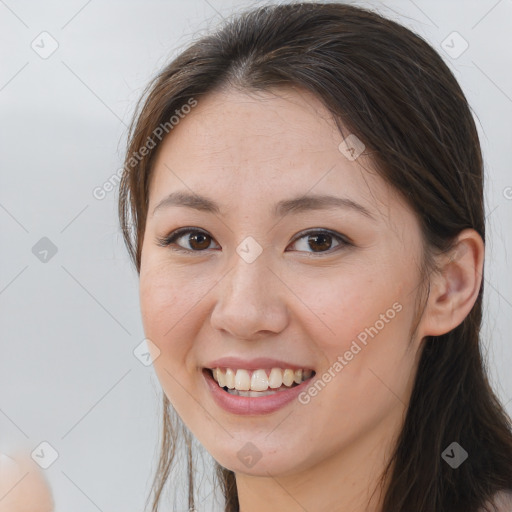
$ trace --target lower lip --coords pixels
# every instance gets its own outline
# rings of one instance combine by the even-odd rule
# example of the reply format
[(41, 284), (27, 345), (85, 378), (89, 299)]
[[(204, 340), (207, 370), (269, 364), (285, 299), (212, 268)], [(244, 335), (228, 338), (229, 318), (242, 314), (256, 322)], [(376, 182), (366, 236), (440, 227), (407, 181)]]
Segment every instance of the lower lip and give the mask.
[(295, 399), (301, 392), (305, 390), (313, 378), (310, 378), (296, 386), (283, 391), (280, 391), (272, 395), (268, 395), (259, 397), (247, 397), (232, 395), (219, 386), (209, 370), (204, 369), (202, 373), (216, 403), (225, 410), (234, 414), (243, 415), (254, 415), (271, 413), (283, 407)]

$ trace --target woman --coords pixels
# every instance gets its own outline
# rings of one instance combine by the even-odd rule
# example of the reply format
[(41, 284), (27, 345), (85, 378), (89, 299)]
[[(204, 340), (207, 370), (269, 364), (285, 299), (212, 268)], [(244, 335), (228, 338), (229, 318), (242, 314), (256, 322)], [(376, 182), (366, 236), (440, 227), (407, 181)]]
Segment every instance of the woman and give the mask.
[(463, 92), (442, 59), (425, 41), (407, 29), (372, 12), (339, 3), (307, 3), (262, 7), (239, 16), (214, 33), (198, 40), (171, 62), (149, 86), (132, 126), (120, 192), (119, 212), (125, 240), (140, 277), (140, 296), (143, 324), (163, 392), (164, 417), (161, 459), (154, 484), (155, 512), (183, 435), (189, 449), (189, 508), (195, 508), (191, 433), (214, 458), (227, 512), (271, 510), (419, 512), (512, 511), (512, 440), (510, 419), (489, 386), (478, 344), (482, 310), (485, 227), (482, 159), (477, 131)]

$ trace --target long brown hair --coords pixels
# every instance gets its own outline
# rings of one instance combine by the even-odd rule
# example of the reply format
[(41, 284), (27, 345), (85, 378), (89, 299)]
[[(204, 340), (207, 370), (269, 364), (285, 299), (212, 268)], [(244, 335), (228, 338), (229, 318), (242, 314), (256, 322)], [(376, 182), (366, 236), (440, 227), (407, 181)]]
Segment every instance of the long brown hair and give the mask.
[[(119, 215), (125, 241), (138, 273), (148, 204), (148, 184), (159, 143), (154, 141), (158, 128), (166, 125), (165, 132), (172, 136), (171, 116), (183, 106), (221, 88), (235, 87), (244, 90), (268, 90), (274, 87), (299, 86), (314, 93), (332, 113), (340, 129), (347, 128), (364, 142), (380, 175), (403, 195), (420, 220), (427, 255), (449, 249), (456, 235), (466, 228), (474, 228), (485, 242), (482, 154), (476, 127), (466, 99), (452, 72), (429, 44), (408, 29), (369, 10), (343, 4), (306, 2), (258, 7), (232, 18), (214, 33), (201, 37), (174, 59), (149, 85), (138, 106), (130, 131), (124, 173), (120, 184)], [(511, 421), (490, 386), (479, 342), (482, 316), (483, 284), (473, 309), (459, 326), (443, 336), (426, 338), (405, 420), (386, 472), (389, 479), (383, 502), (382, 512), (476, 512), (499, 491), (512, 489), (512, 444)], [(157, 511), (180, 438), (180, 427), (171, 423), (172, 408), (164, 393), (161, 454), (152, 489), (153, 511)], [(239, 511), (235, 473), (216, 464), (217, 477), (225, 500), (225, 512)], [(441, 457), (442, 451), (456, 440), (469, 454), (469, 459), (454, 470)], [(194, 508), (194, 485), (190, 437), (185, 428), (189, 457), (189, 506)], [(142, 158), (134, 158), (150, 140), (155, 142)]]

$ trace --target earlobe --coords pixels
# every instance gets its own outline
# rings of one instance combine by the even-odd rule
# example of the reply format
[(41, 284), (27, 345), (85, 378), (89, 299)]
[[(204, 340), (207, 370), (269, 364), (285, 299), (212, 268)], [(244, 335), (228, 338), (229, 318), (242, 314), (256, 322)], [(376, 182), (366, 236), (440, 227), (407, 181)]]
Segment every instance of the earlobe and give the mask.
[(483, 270), (484, 254), (485, 250), (483, 241), (479, 234), (473, 229), (466, 229), (459, 234), (452, 250), (447, 254), (440, 255), (437, 259), (438, 271), (432, 274), (430, 292), (422, 321), (422, 336), (439, 336), (452, 330), (462, 323), (473, 307), (477, 299), (481, 287)]

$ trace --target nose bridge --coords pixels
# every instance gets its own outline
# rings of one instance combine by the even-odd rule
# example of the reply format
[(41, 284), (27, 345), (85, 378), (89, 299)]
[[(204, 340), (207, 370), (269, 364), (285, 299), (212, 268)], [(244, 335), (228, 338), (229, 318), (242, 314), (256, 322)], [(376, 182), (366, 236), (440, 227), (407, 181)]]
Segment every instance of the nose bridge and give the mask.
[(228, 331), (235, 337), (248, 339), (261, 330), (279, 332), (286, 324), (286, 306), (282, 299), (282, 294), (277, 291), (277, 280), (274, 274), (270, 269), (271, 263), (268, 257), (269, 253), (257, 249), (253, 242), (249, 241), (240, 244), (230, 266), (232, 267), (223, 280), (224, 284), (219, 289), (217, 300), (212, 317), (212, 322), (216, 328)]
[(262, 289), (268, 286), (269, 274), (273, 275), (267, 267), (269, 264), (267, 252), (256, 255), (249, 250), (247, 253), (243, 253), (244, 248), (241, 244), (237, 250), (237, 255), (233, 257), (234, 263), (234, 268), (231, 273), (229, 281), (231, 289), (230, 292), (233, 298), (239, 298), (246, 297), (251, 298), (258, 302), (264, 298), (261, 294)]

